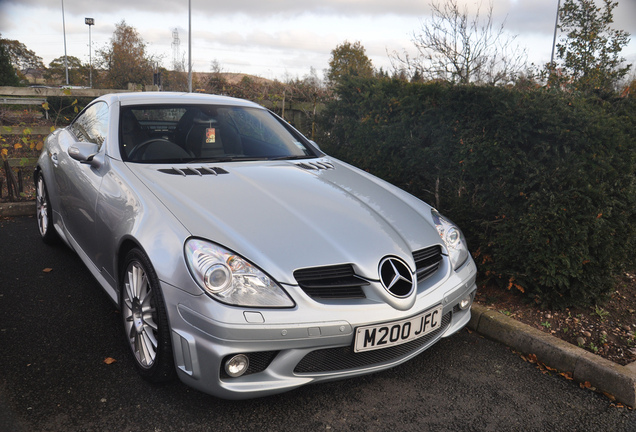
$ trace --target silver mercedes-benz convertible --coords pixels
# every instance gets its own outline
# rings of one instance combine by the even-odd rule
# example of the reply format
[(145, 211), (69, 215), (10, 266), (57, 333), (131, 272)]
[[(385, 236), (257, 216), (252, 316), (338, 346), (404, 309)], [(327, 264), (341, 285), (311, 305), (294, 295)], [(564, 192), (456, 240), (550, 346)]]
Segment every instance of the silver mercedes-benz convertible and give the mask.
[(155, 383), (179, 377), (185, 384), (218, 397), (233, 399), (249, 398), (283, 392), (307, 384), (368, 374), (399, 365), (467, 325), (475, 292), (476, 268), (459, 228), (424, 202), (373, 176), (329, 156), (279, 117), (255, 103), (233, 98), (196, 94), (158, 93), (109, 94), (92, 101), (67, 128), (56, 130), (47, 139), (35, 171), (38, 228), (45, 243), (60, 239), (73, 249), (120, 309), (125, 337), (140, 375)]

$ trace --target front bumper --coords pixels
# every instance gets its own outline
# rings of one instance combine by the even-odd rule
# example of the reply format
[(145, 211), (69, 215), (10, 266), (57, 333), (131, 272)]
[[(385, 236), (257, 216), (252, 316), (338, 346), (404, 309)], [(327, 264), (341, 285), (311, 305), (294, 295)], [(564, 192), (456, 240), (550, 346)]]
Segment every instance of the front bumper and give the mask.
[[(405, 362), (427, 349), (441, 338), (450, 336), (465, 326), (470, 319), (470, 307), (463, 310), (459, 307), (460, 301), (470, 295), (471, 303), (476, 290), (475, 280), (476, 270), (473, 260), (434, 289), (418, 297), (414, 306), (408, 312), (398, 311), (384, 304), (372, 307), (351, 305), (324, 305), (300, 302), (294, 310), (255, 310), (224, 306), (205, 296), (193, 296), (163, 282), (162, 288), (168, 309), (175, 362), (179, 377), (185, 384), (209, 394), (226, 399), (244, 399), (280, 393), (310, 383), (322, 382), (378, 372)], [(353, 351), (354, 332), (357, 327), (397, 320), (416, 315), (442, 305), (442, 327), (420, 338), (400, 345), (359, 353)], [(250, 359), (250, 368), (246, 374), (236, 378), (229, 377), (224, 371), (224, 362), (235, 354), (246, 354)], [(220, 308), (230, 314), (214, 314), (209, 308)], [(301, 323), (299, 317), (305, 317)]]

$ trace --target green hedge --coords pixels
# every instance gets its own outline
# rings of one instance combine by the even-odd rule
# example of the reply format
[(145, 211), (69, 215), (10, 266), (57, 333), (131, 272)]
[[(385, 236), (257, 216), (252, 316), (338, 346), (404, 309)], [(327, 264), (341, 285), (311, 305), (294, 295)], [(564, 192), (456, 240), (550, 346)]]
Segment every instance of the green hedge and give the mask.
[(615, 275), (634, 264), (636, 214), (635, 155), (636, 106), (633, 99), (604, 100), (563, 94), (542, 89), (526, 91), (504, 88), (411, 83), (396, 80), (352, 78), (339, 86), (337, 100), (329, 104), (320, 121), (319, 142), (325, 151), (375, 174), (429, 202), (460, 225), (466, 235), (483, 279), (526, 294), (537, 302), (554, 307), (591, 304), (601, 301), (613, 288)]

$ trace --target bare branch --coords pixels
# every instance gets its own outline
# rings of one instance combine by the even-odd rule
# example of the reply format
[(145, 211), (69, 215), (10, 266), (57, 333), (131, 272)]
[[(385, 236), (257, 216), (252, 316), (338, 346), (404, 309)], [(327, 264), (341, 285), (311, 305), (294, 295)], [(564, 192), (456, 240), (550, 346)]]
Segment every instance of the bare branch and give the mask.
[(394, 69), (399, 72), (405, 71), (412, 76), (416, 75), (429, 79), (438, 79), (461, 83), (485, 83), (494, 85), (512, 81), (525, 67), (526, 53), (514, 43), (516, 37), (508, 37), (505, 32), (503, 23), (497, 28), (493, 22), (493, 6), (491, 2), (485, 17), (480, 16), (481, 7), (471, 16), (466, 7), (460, 9), (456, 0), (450, 0), (440, 3), (432, 2), (432, 18), (421, 22), (420, 32), (414, 32), (412, 41), (418, 53), (414, 58), (405, 50), (402, 54), (395, 52), (390, 56)]

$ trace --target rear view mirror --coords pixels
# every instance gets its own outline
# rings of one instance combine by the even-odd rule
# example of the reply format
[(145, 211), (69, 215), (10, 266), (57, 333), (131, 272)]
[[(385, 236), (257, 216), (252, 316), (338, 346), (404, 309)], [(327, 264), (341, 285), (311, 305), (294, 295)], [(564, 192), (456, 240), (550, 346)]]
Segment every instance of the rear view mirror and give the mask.
[(95, 167), (99, 167), (100, 164), (94, 160), (94, 157), (97, 153), (99, 149), (97, 144), (91, 143), (81, 142), (77, 142), (68, 148), (68, 153), (71, 158), (80, 162), (88, 164)]

